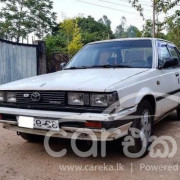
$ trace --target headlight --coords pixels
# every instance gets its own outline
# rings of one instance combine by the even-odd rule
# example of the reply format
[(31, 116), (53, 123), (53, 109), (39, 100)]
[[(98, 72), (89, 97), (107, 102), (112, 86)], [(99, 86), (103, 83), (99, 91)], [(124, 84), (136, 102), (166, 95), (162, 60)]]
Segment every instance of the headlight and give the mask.
[(116, 102), (118, 101), (118, 97), (117, 93), (113, 93), (111, 94), (91, 94), (90, 98), (91, 106), (100, 107), (106, 107), (110, 106)]
[(92, 94), (91, 97), (91, 106), (100, 106), (107, 107), (108, 105), (108, 98), (106, 94), (105, 95), (101, 94)]
[(0, 92), (0, 102), (4, 102), (5, 100), (5, 92)]
[(98, 93), (68, 93), (68, 105), (84, 106), (99, 107), (108, 107), (115, 103), (119, 100), (117, 92), (113, 92), (113, 93), (102, 94)]
[(83, 106), (84, 104), (84, 93), (68, 93), (68, 104), (71, 105), (78, 105)]
[(17, 99), (16, 98), (16, 93), (14, 92), (8, 92), (7, 95), (7, 102), (12, 103), (16, 103)]

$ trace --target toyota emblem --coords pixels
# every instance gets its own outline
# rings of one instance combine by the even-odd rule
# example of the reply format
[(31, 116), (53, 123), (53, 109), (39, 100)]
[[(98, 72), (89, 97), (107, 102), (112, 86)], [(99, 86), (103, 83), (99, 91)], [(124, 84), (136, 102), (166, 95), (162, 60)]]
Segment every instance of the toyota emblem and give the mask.
[(34, 92), (33, 94), (32, 92), (31, 99), (33, 102), (39, 102), (41, 98), (41, 97), (40, 93), (36, 92)]

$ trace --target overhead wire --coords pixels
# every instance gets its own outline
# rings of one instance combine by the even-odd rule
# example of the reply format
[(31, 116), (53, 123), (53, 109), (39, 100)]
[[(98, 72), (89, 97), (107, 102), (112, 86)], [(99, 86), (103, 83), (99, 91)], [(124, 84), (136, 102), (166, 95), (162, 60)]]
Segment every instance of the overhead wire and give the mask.
[[(131, 5), (127, 6), (129, 5), (119, 4), (121, 3), (112, 2), (105, 0), (96, 0), (99, 1), (103, 2), (114, 5), (122, 6), (130, 8), (133, 7)], [(145, 11), (149, 11), (151, 10), (147, 10)]]
[(109, 9), (116, 11), (122, 12), (130, 14), (134, 14), (139, 15), (138, 13), (133, 13), (129, 11), (126, 11), (114, 8), (106, 6), (93, 3), (88, 2), (83, 0), (77, 0), (77, 1), (91, 5), (104, 8)]
[[(76, 0), (82, 3), (88, 4), (94, 6), (108, 9), (121, 12), (128, 13), (129, 14), (140, 15), (140, 14), (127, 11), (118, 9), (116, 8), (111, 7), (98, 4), (92, 3), (93, 2), (89, 2), (82, 0)], [(113, 3), (106, 0), (97, 0), (99, 1), (108, 3), (116, 5), (114, 4), (119, 5), (121, 4), (119, 3), (114, 3), (113, 1)], [(149, 16), (150, 17), (145, 17), (145, 19), (151, 19), (152, 17), (153, 16), (149, 13), (147, 13), (145, 14)], [(129, 7), (131, 6), (126, 6)], [(146, 9), (145, 11), (147, 11)], [(150, 10), (149, 12), (151, 12)]]
[[(145, 6), (152, 7), (152, 4), (144, 3), (145, 2), (141, 3), (140, 1), (140, 4)], [(118, 1), (128, 2), (129, 4), (128, 0), (120, 0)]]

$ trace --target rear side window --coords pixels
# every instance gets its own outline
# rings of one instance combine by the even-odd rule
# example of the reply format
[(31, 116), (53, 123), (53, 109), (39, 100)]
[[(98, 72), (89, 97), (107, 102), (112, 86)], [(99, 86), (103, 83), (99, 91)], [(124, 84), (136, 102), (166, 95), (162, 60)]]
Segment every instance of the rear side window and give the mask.
[(176, 50), (175, 51), (175, 47), (169, 46), (168, 48), (170, 52), (172, 58), (173, 57), (179, 59), (179, 56)]
[(175, 46), (175, 51), (177, 52), (179, 59), (180, 62), (180, 52)]

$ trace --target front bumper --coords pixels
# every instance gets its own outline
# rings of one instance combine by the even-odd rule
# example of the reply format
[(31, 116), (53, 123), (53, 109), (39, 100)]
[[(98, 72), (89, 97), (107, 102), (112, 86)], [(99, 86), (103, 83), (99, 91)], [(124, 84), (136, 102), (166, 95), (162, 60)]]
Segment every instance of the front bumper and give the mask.
[[(77, 132), (77, 131), (82, 133), (78, 137), (78, 139), (83, 140), (92, 140), (88, 134), (96, 135), (96, 139), (95, 140), (101, 141), (105, 140), (110, 141), (117, 139), (124, 136), (128, 134), (128, 131), (133, 121), (133, 119), (129, 116), (136, 112), (137, 108), (138, 107), (133, 107), (119, 112), (114, 114), (108, 114), (86, 113), (79, 113), (59, 112), (47, 111), (33, 110), (10, 108), (0, 107), (0, 114), (12, 115), (17, 117), (20, 116), (36, 117), (41, 118), (54, 119), (58, 119), (60, 123), (77, 122), (88, 122), (86, 121), (102, 122), (104, 128), (100, 129), (94, 129), (74, 127), (69, 127), (63, 124), (60, 128), (60, 132), (62, 129), (65, 133), (66, 131), (66, 136), (64, 136), (57, 132), (52, 135), (54, 137), (66, 138), (70, 139), (74, 137), (73, 134)], [(5, 119), (7, 120), (0, 120), (0, 123), (4, 123), (4, 128), (11, 130), (13, 130), (19, 132), (32, 134), (39, 135), (43, 135), (43, 136), (47, 135), (48, 131), (44, 130), (31, 129), (23, 128), (18, 127), (17, 120), (14, 121)]]

